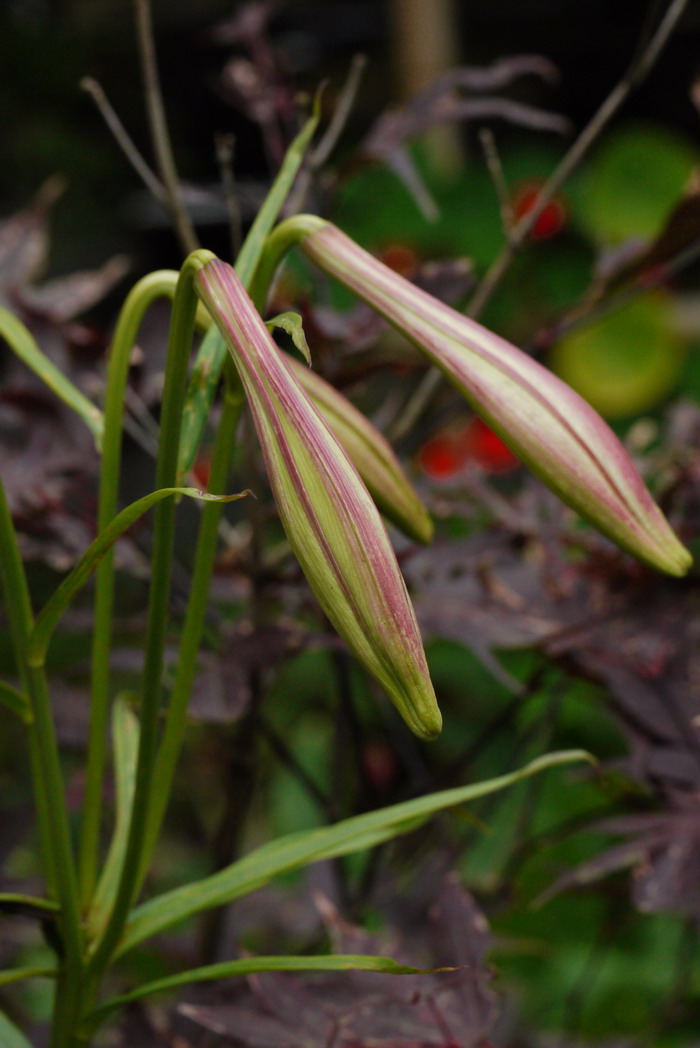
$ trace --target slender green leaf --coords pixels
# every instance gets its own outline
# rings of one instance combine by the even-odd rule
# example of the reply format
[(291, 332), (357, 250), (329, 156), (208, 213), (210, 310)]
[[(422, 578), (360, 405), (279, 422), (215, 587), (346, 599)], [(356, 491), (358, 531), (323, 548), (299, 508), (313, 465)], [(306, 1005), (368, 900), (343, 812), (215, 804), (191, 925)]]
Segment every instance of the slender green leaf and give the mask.
[(295, 346), (301, 353), (309, 366), (311, 366), (311, 353), (303, 329), (301, 316), (295, 312), (288, 311), (278, 315), (266, 322), (267, 328), (272, 332), (277, 328), (281, 328), (289, 334)]
[(367, 955), (332, 955), (328, 956), (262, 956), (232, 960), (182, 972), (142, 985), (129, 993), (107, 1001), (87, 1016), (87, 1025), (91, 1027), (101, 1022), (113, 1011), (141, 998), (165, 990), (169, 990), (199, 982), (272, 971), (365, 971), (396, 975), (407, 974), (426, 974), (438, 971), (454, 971), (454, 968), (422, 969), (400, 964), (389, 958)]
[(42, 921), (53, 918), (59, 912), (59, 907), (54, 901), (18, 893), (1, 892), (0, 897), (0, 912), (29, 916)]
[(168, 497), (181, 495), (204, 501), (219, 502), (228, 502), (244, 497), (248, 492), (225, 496), (219, 496), (203, 492), (196, 488), (176, 487), (165, 487), (149, 494), (131, 504), (119, 513), (91, 544), (81, 559), (51, 597), (38, 616), (30, 639), (28, 661), (30, 665), (39, 666), (43, 664), (49, 641), (58, 622), (72, 600), (89, 578), (101, 559), (122, 534), (140, 518), (150, 507)]
[(116, 810), (115, 827), (107, 856), (90, 911), (89, 922), (92, 939), (100, 931), (115, 897), (126, 848), (134, 790), (139, 740), (139, 721), (129, 704), (130, 693), (121, 693), (114, 702), (112, 713), (112, 730), (116, 799)]
[[(25, 326), (10, 312), (0, 307), (0, 335), (20, 359), (69, 407), (81, 418), (94, 435), (97, 448), (101, 447), (104, 425), (104, 413), (97, 405), (93, 404), (43, 352)], [(178, 278), (178, 271), (161, 271), (149, 275), (149, 280), (157, 276), (163, 286), (159, 292), (172, 298)], [(200, 329), (205, 330), (210, 326), (211, 320), (204, 306), (199, 302), (195, 322)], [(169, 277), (171, 282), (169, 286), (164, 283)]]
[[(113, 624), (115, 582), (114, 558), (111, 550), (102, 559), (95, 572), (94, 628), (91, 649), (90, 718), (84, 794), (79, 847), (79, 879), (83, 906), (87, 906), (93, 894), (98, 872), (104, 770), (107, 758), (107, 728), (111, 700), (110, 681), (110, 659)], [(125, 398), (131, 357), (145, 314), (155, 301), (163, 297), (176, 300), (181, 274), (171, 270), (157, 270), (140, 279), (129, 292), (121, 308), (113, 334), (105, 378), (104, 403), (104, 429), (97, 513), (97, 533), (101, 532), (117, 514), (121, 470)], [(179, 377), (180, 387), (186, 380), (190, 350), (189, 327), (185, 336), (187, 343)], [(156, 482), (155, 487), (168, 487), (172, 481)], [(173, 322), (179, 310), (173, 306)], [(161, 423), (165, 406), (163, 401)]]
[[(45, 966), (33, 966), (28, 967), (9, 969), (0, 971), (0, 986), (5, 986), (31, 978), (55, 978), (57, 974), (56, 968)], [(2, 1048), (6, 1048), (6, 1043), (2, 1036), (4, 1032), (2, 1022), (4, 1018), (0, 1012), (0, 1044)]]
[(17, 356), (69, 407), (81, 418), (93, 434), (97, 445), (100, 446), (103, 429), (103, 414), (56, 366), (40, 349), (33, 337), (24, 325), (10, 311), (0, 308), (0, 337), (4, 338)]
[[(226, 343), (213, 323), (203, 339), (192, 371), (183, 414), (178, 469), (178, 476), (181, 480), (191, 470), (206, 425), (227, 354)], [(312, 115), (289, 147), (279, 172), (249, 231), (235, 264), (235, 268), (244, 286), (249, 287), (269, 234), (278, 218), (281, 209), (290, 191), (319, 122), (320, 106), (317, 99)]]
[(138, 907), (131, 916), (116, 954), (122, 954), (147, 938), (199, 912), (225, 904), (262, 886), (278, 875), (298, 869), (316, 861), (337, 857), (377, 845), (418, 827), (436, 812), (468, 802), (511, 785), (533, 774), (563, 764), (594, 759), (584, 751), (573, 750), (548, 754), (532, 761), (519, 770), (490, 780), (439, 792), (345, 820), (334, 825), (284, 836), (260, 847), (221, 871), (203, 879), (170, 891)]
[(22, 692), (13, 686), (6, 682), (0, 681), (0, 702), (27, 723), (31, 721), (31, 715), (30, 704), (27, 696)]
[(0, 1045), (4, 1048), (32, 1048), (31, 1043), (11, 1021), (7, 1017), (4, 1013), (0, 1012)]
[(245, 287), (248, 287), (265, 246), (266, 239), (277, 220), (283, 205), (292, 187), (319, 122), (320, 116), (320, 95), (314, 101), (313, 112), (291, 144), (286, 153), (280, 170), (251, 227), (235, 263), (235, 269)]

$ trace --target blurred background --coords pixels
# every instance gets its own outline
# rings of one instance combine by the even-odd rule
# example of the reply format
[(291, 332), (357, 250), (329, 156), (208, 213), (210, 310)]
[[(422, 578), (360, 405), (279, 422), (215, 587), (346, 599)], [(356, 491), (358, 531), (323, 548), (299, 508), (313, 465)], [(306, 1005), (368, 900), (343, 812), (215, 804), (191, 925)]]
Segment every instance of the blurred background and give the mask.
[[(226, 257), (232, 251), (214, 141), (223, 134), (233, 136), (235, 177), (243, 227), (250, 221), (317, 86), (325, 80), (324, 111), (330, 118), (355, 55), (365, 55), (367, 64), (343, 132), (331, 157), (332, 189), (308, 202), (374, 249), (408, 248), (418, 258), (461, 255), (482, 272), (503, 244), (503, 217), (479, 136), (486, 128), (502, 166), (513, 220), (530, 209), (541, 184), (631, 62), (665, 5), (637, 0), (408, 0), (278, 0), (250, 5), (214, 0), (175, 4), (155, 1), (153, 11), (160, 69), (175, 154), (203, 244)], [(46, 276), (99, 265), (115, 252), (129, 256), (132, 275), (176, 263), (179, 253), (165, 214), (139, 182), (80, 82), (85, 76), (97, 79), (139, 149), (151, 159), (131, 5), (125, 0), (6, 0), (0, 13), (0, 124), (3, 129), (3, 162), (0, 168), (0, 216), (26, 206), (47, 178), (60, 174), (64, 191), (53, 212)], [(545, 331), (554, 313), (577, 301), (605, 253), (654, 240), (687, 186), (700, 143), (700, 115), (692, 91), (700, 69), (700, 1), (690, 1), (673, 39), (642, 86), (632, 93), (533, 234), (543, 244), (520, 265), (484, 317), (519, 342), (553, 341)], [(461, 120), (441, 121), (435, 105), (430, 131), (405, 135), (413, 168), (420, 168), (419, 191), (387, 170), (388, 149), (370, 138), (386, 108), (405, 103), (450, 69), (459, 66), (482, 67), (515, 55), (542, 55), (552, 66), (537, 75), (512, 76), (504, 92), (508, 104), (525, 104), (551, 116), (550, 126), (488, 110)], [(667, 331), (668, 352), (659, 350), (642, 377), (624, 376), (624, 349), (619, 352), (622, 379), (596, 399), (596, 331), (582, 335), (592, 367), (580, 367), (581, 348), (555, 347), (556, 367), (608, 414), (629, 415), (663, 397), (679, 378), (678, 332), (695, 335), (694, 299), (669, 328), (667, 303), (632, 309), (622, 324), (622, 342), (636, 343), (639, 328)], [(675, 257), (695, 237), (700, 222), (685, 216), (665, 254)], [(120, 284), (98, 309), (99, 319), (111, 316), (124, 284)], [(692, 289), (694, 269), (684, 265), (679, 287)], [(619, 391), (629, 378), (630, 396)]]
[[(368, 56), (368, 65), (344, 140), (346, 150), (366, 131), (380, 111), (407, 98), (452, 65), (484, 65), (508, 55), (527, 53), (547, 56), (561, 72), (557, 83), (519, 85), (516, 92), (567, 116), (574, 130), (581, 127), (625, 70), (649, 15), (664, 5), (631, 0), (433, 0), (288, 0), (262, 5), (269, 13), (265, 35), (294, 91), (312, 93), (324, 78), (330, 81), (329, 93), (338, 90), (354, 54)], [(0, 119), (3, 130), (3, 162), (0, 168), (0, 212), (5, 214), (22, 205), (46, 177), (61, 171), (69, 184), (56, 218), (55, 265), (102, 258), (109, 249), (167, 253), (167, 245), (141, 235), (134, 177), (79, 83), (84, 76), (96, 77), (139, 146), (148, 154), (148, 140), (130, 3), (125, 0), (4, 0), (0, 12)], [(269, 176), (269, 165), (258, 128), (232, 107), (221, 86), (221, 72), (230, 57), (245, 50), (244, 41), (225, 43), (213, 28), (243, 7), (230, 0), (193, 0), (177, 4), (156, 0), (153, 5), (160, 68), (177, 158), (184, 179), (211, 184), (217, 180), (214, 133), (228, 131), (236, 135), (236, 168), (241, 179)], [(649, 79), (624, 108), (617, 122), (641, 119), (662, 123), (697, 140), (699, 118), (688, 91), (700, 69), (700, 3), (691, 0), (680, 27)], [(513, 137), (513, 129), (501, 122), (498, 133)]]
[[(577, 522), (519, 468), (514, 456), (444, 383), (396, 445), (437, 522), (438, 541), (425, 551), (397, 541), (419, 616), (446, 724), (441, 740), (421, 750), (379, 703), (309, 605), (305, 584), (281, 557), (262, 568), (252, 536), (261, 523), (274, 548), (281, 538), (251, 452), (233, 480), (261, 492), (260, 503), (230, 508), (231, 531), (214, 588), (211, 635), (192, 707), (194, 726), (154, 882), (159, 887), (217, 867), (247, 843), (420, 793), (499, 773), (551, 748), (587, 746), (604, 761), (604, 772), (546, 780), (435, 827), (390, 855), (333, 868), (349, 916), (383, 923), (389, 912), (410, 938), (436, 889), (432, 863), (459, 870), (489, 915), (503, 990), (503, 1031), (493, 1042), (513, 1048), (690, 1048), (700, 1027), (698, 869), (700, 842), (700, 594), (696, 576), (672, 583), (641, 568)], [(216, 143), (231, 135), (237, 204), (245, 231), (323, 80), (323, 130), (347, 97), (344, 85), (358, 53), (367, 60), (338, 140), (298, 200), (331, 219), (393, 267), (462, 309), (561, 159), (634, 60), (668, 5), (656, 0), (188, 0), (153, 0), (155, 39), (174, 152), (201, 243), (224, 257), (231, 256), (231, 232)], [(700, 267), (700, 0), (690, 0), (673, 37), (647, 79), (614, 115), (535, 225), (483, 312), (486, 324), (545, 361), (587, 397), (622, 435), (685, 542), (700, 551)], [(152, 160), (130, 0), (5, 0), (0, 5), (0, 297), (28, 321), (45, 351), (98, 399), (109, 330), (130, 282), (153, 267), (178, 267), (182, 252), (162, 209), (146, 192), (80, 82), (86, 75), (99, 82), (140, 151)], [(93, 535), (96, 456), (89, 437), (1, 347), (0, 458), (38, 593), (59, 579)], [(316, 365), (389, 432), (426, 368), (411, 348), (297, 260), (277, 289), (278, 308), (301, 308)], [(228, 950), (320, 941), (312, 877), (244, 906), (201, 935)], [(148, 487), (167, 321), (166, 307), (149, 316), (133, 366), (124, 496)], [(78, 755), (84, 742), (90, 613), (79, 607), (54, 648), (61, 741)], [(147, 526), (126, 540), (120, 593), (127, 623), (114, 658), (130, 687), (138, 676), (149, 545)], [(27, 822), (26, 770), (10, 733), (3, 743), (5, 852), (10, 880), (37, 877), (23, 843)], [(181, 541), (173, 618), (182, 610), (192, 532)], [(270, 620), (252, 634), (248, 598), (256, 591)], [(135, 959), (146, 971), (169, 971), (167, 949)], [(200, 935), (189, 931), (173, 950), (196, 955)], [(75, 771), (70, 803), (79, 808), (80, 770)], [(48, 222), (48, 258), (35, 246)], [(40, 1016), (47, 1002), (38, 996), (26, 1013)], [(207, 482), (206, 447), (196, 480)], [(415, 882), (416, 854), (428, 872)], [(78, 283), (52, 282), (80, 271)]]

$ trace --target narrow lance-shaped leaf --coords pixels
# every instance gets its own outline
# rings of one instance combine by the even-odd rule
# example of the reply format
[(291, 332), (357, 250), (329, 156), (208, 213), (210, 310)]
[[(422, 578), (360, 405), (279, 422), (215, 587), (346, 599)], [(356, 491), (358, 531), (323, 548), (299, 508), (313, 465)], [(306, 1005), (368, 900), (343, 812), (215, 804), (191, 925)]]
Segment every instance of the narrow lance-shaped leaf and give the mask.
[(296, 216), (280, 226), (274, 235), (285, 246), (297, 239), (311, 259), (363, 298), (424, 352), (508, 445), (559, 497), (619, 545), (652, 566), (677, 576), (686, 574), (692, 560), (648, 492), (632, 460), (609, 426), (581, 397), (545, 367), (498, 336), (419, 289), (366, 252), (333, 225), (311, 216)]
[(103, 414), (60, 370), (40, 349), (32, 335), (20, 320), (4, 308), (0, 308), (0, 337), (5, 339), (15, 354), (69, 407), (81, 418), (93, 434), (98, 448), (101, 442), (103, 430)]
[(232, 268), (216, 259), (202, 266), (194, 280), (211, 314), (226, 338), (250, 405), (282, 523), (294, 551), (321, 606), (354, 653), (383, 686), (411, 728), (419, 735), (432, 738), (441, 728), (441, 719), (427, 667), (417, 622), (385, 528), (367, 489), (334, 436), (281, 360), (279, 351)]
[(88, 920), (92, 938), (96, 938), (102, 930), (117, 891), (120, 873), (126, 850), (136, 774), (139, 738), (139, 725), (138, 718), (129, 705), (129, 693), (123, 693), (118, 696), (113, 705), (112, 718), (113, 762), (114, 768), (116, 803), (115, 825), (109, 849), (91, 905)]
[(326, 956), (259, 956), (222, 962), (168, 976), (140, 986), (131, 992), (107, 1001), (88, 1015), (85, 1025), (89, 1029), (96, 1027), (113, 1012), (130, 1003), (156, 993), (200, 982), (275, 971), (363, 971), (396, 975), (411, 975), (432, 973), (436, 971), (454, 971), (454, 969), (422, 969), (399, 963), (390, 958), (367, 955), (335, 954)]
[[(55, 968), (47, 966), (36, 966), (0, 970), (0, 986), (5, 986), (32, 978), (55, 978), (58, 973)], [(0, 1043), (3, 1048), (12, 1048), (12, 1042), (8, 1040), (7, 1041), (2, 1039), (6, 1032), (3, 1026), (4, 1015), (0, 1014)]]
[(6, 682), (0, 681), (0, 703), (9, 709), (27, 723), (31, 721), (31, 712), (29, 700), (25, 694), (13, 686)]
[(59, 905), (52, 900), (34, 897), (19, 893), (1, 892), (0, 897), (0, 912), (7, 914), (16, 914), (42, 921), (53, 919), (59, 910)]
[(553, 752), (536, 759), (516, 771), (488, 780), (442, 791), (350, 818), (331, 826), (286, 835), (262, 846), (215, 874), (166, 893), (140, 906), (133, 912), (117, 952), (119, 956), (146, 939), (197, 913), (226, 904), (263, 886), (276, 876), (288, 873), (320, 860), (335, 858), (375, 846), (417, 828), (436, 813), (471, 801), (510, 786), (529, 776), (560, 765), (581, 761), (592, 761), (591, 755), (581, 750)]
[(304, 358), (308, 366), (312, 366), (311, 353), (306, 338), (300, 315), (292, 311), (288, 311), (267, 320), (266, 325), (269, 331), (273, 333), (276, 328), (284, 330), (291, 338), (294, 344)]
[(30, 641), (28, 659), (29, 665), (42, 665), (50, 639), (56, 626), (72, 600), (87, 581), (103, 557), (121, 535), (155, 504), (169, 497), (183, 495), (203, 501), (226, 502), (244, 497), (248, 492), (226, 496), (219, 496), (206, 493), (194, 488), (173, 487), (160, 489), (138, 500), (122, 510), (91, 544), (80, 560), (54, 593), (37, 617)]
[(31, 1044), (21, 1031), (11, 1022), (7, 1016), (0, 1012), (0, 1043), (3, 1048), (32, 1048)]

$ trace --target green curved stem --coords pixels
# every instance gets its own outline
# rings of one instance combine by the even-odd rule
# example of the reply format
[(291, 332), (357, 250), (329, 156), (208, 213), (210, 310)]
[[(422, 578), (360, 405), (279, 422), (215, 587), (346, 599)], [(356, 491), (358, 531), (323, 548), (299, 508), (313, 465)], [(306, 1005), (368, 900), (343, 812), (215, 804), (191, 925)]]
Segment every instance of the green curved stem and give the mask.
[(30, 639), (26, 662), (31, 667), (43, 667), (50, 642), (60, 620), (77, 594), (83, 587), (96, 569), (102, 558), (107, 554), (119, 537), (153, 506), (165, 499), (175, 496), (186, 496), (195, 500), (229, 502), (245, 496), (246, 492), (239, 494), (218, 496), (203, 492), (196, 488), (175, 487), (155, 490), (125, 507), (93, 541), (72, 570), (46, 603), (37, 617)]
[[(83, 806), (79, 861), (81, 896), (84, 907), (90, 899), (97, 877), (104, 772), (107, 756), (107, 727), (109, 715), (109, 660), (111, 648), (114, 587), (114, 553), (109, 551), (98, 567), (96, 575), (95, 607), (91, 665), (91, 704), (85, 792)], [(173, 296), (178, 277), (177, 271), (164, 270), (152, 273), (140, 280), (130, 292), (121, 310), (115, 331), (107, 370), (97, 526), (98, 534), (105, 530), (117, 513), (122, 445), (122, 426), (125, 394), (131, 354), (145, 313), (157, 298)]]
[[(89, 965), (89, 975), (97, 981), (117, 942), (138, 888), (142, 853), (147, 829), (155, 756), (157, 750), (161, 692), (162, 664), (167, 620), (174, 533), (175, 507), (170, 500), (159, 503), (154, 513), (154, 539), (140, 717), (140, 737), (133, 805), (123, 868), (112, 911), (103, 935), (97, 944)], [(173, 303), (162, 405), (159, 449), (156, 470), (156, 488), (175, 487), (180, 429), (189, 357), (197, 307), (197, 297), (193, 287), (194, 274), (214, 255), (200, 249), (188, 256), (180, 273)]]
[[(218, 530), (223, 510), (221, 503), (206, 503), (201, 515), (188, 602), (182, 630), (174, 681), (165, 722), (163, 735), (156, 761), (154, 788), (142, 858), (140, 883), (146, 873), (168, 803), (172, 783), (185, 732), (187, 712), (205, 620), (212, 574), (216, 555)], [(216, 495), (224, 490), (231, 470), (237, 428), (246, 399), (232, 366), (226, 369), (226, 382), (220, 422), (216, 436), (209, 483), (209, 490)]]
[(316, 216), (304, 214), (293, 216), (277, 225), (267, 238), (250, 286), (250, 295), (259, 311), (264, 310), (268, 293), (276, 272), (285, 255), (304, 237), (321, 229), (329, 223)]
[[(313, 112), (291, 144), (273, 184), (251, 226), (236, 260), (234, 267), (244, 286), (249, 287), (265, 246), (267, 236), (277, 220), (281, 209), (292, 188), (318, 124), (320, 115), (320, 98), (316, 97)], [(180, 477), (184, 477), (191, 468), (197, 453), (228, 354), (225, 341), (213, 323), (201, 343), (192, 372), (186, 405), (180, 453)]]
[[(190, 593), (172, 692), (154, 778), (154, 793), (140, 875), (142, 881), (155, 845), (167, 805), (171, 786), (184, 735), (187, 710), (204, 623), (209, 590), (216, 552), (216, 538), (223, 507), (210, 503), (203, 509), (197, 543)], [(199, 442), (201, 420), (207, 415), (222, 366), (225, 374), (225, 390), (220, 423), (216, 436), (209, 486), (213, 494), (224, 491), (235, 450), (235, 435), (245, 400), (239, 380), (230, 360), (226, 361), (226, 346), (213, 323), (202, 344), (187, 398), (197, 407), (184, 418), (188, 433), (181, 443), (179, 478), (190, 465)], [(252, 291), (257, 306), (264, 306), (269, 281), (253, 279), (256, 268), (264, 264), (272, 237), (265, 238), (290, 188), (318, 121), (316, 112), (291, 146), (273, 189), (252, 227), (235, 265), (236, 270), (245, 286), (261, 286), (262, 292), (258, 299)], [(273, 240), (272, 253), (279, 249), (277, 261), (271, 260), (270, 281), (283, 255), (299, 238), (326, 223), (312, 216), (303, 216), (292, 228), (293, 219), (281, 224), (289, 241)], [(194, 389), (201, 384), (200, 395), (195, 398)], [(196, 423), (189, 432), (193, 418)], [(211, 353), (218, 342), (219, 349)]]

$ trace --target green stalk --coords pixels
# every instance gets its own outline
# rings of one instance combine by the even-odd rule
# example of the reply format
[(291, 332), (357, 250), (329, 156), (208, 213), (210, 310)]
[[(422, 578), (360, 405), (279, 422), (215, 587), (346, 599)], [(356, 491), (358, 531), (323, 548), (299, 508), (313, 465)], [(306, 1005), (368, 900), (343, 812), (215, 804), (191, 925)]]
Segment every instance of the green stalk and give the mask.
[[(185, 732), (187, 713), (205, 619), (211, 581), (217, 548), (218, 530), (223, 508), (221, 503), (208, 503), (203, 507), (197, 540), (188, 604), (183, 625), (173, 687), (168, 708), (163, 736), (156, 760), (152, 798), (140, 872), (140, 884), (146, 874), (168, 803), (172, 783)], [(240, 383), (232, 367), (227, 367), (225, 389), (220, 423), (217, 431), (208, 488), (212, 494), (223, 494), (231, 470), (236, 434), (245, 399)]]
[[(187, 711), (203, 629), (217, 546), (217, 534), (223, 507), (213, 502), (203, 508), (198, 536), (189, 598), (163, 737), (157, 757), (154, 778), (154, 791), (139, 876), (139, 885), (143, 881), (156, 843), (168, 803), (172, 783), (185, 732)], [(302, 222), (283, 243), (279, 237), (273, 243), (270, 265), (259, 280), (253, 279), (256, 265), (265, 266), (271, 237), (265, 242), (263, 238), (273, 219), (273, 210), (271, 206), (259, 213), (234, 266), (244, 285), (254, 284), (261, 290), (255, 304), (262, 310), (270, 282), (282, 256), (310, 228)], [(245, 401), (240, 382), (229, 357), (225, 366), (225, 391), (220, 422), (215, 441), (209, 487), (213, 494), (223, 493), (231, 469), (235, 446), (235, 435)], [(298, 163), (315, 126), (311, 121), (291, 150), (288, 159)], [(273, 193), (275, 208), (279, 208), (281, 187), (276, 185), (277, 194)], [(207, 337), (221, 339), (213, 323)], [(284, 171), (288, 180), (291, 172)]]
[(0, 573), (16, 666), (23, 692), (29, 699), (30, 704), (27, 725), (27, 734), (31, 773), (45, 876), (49, 893), (55, 894), (55, 866), (53, 846), (50, 831), (51, 816), (41, 752), (34, 724), (34, 713), (31, 700), (28, 668), (26, 660), (30, 637), (34, 623), (28, 588), (19, 550), (15, 531), (1, 478), (0, 479), (0, 547), (3, 551), (0, 561)]
[[(92, 650), (90, 725), (80, 847), (79, 870), (82, 905), (87, 907), (95, 885), (98, 867), (104, 771), (107, 757), (107, 730), (110, 703), (109, 682), (109, 661), (111, 648), (114, 587), (114, 552), (110, 551), (104, 557), (96, 572), (94, 628)], [(131, 354), (145, 313), (157, 298), (173, 296), (178, 276), (177, 271), (157, 271), (146, 276), (133, 287), (121, 310), (114, 334), (107, 373), (105, 401), (97, 526), (99, 535), (117, 514), (121, 461), (124, 400)]]
[[(244, 286), (248, 288), (265, 246), (266, 238), (277, 220), (280, 211), (291, 190), (319, 121), (321, 100), (317, 97), (314, 103), (313, 113), (291, 144), (273, 184), (251, 226), (235, 262), (235, 269)], [(202, 341), (192, 372), (187, 400), (180, 454), (180, 472), (183, 477), (192, 467), (228, 355), (225, 341), (213, 323)]]
[[(185, 732), (187, 711), (203, 629), (217, 546), (217, 535), (223, 507), (213, 502), (203, 508), (197, 542), (190, 592), (163, 738), (158, 754), (154, 782), (154, 794), (140, 872), (140, 884), (145, 876), (167, 807), (172, 783)], [(235, 264), (235, 268), (245, 286), (251, 284), (263, 250), (267, 248), (266, 236), (292, 183), (317, 124), (319, 114), (315, 113), (290, 148), (283, 167), (273, 188), (250, 230)], [(222, 494), (231, 470), (237, 427), (245, 401), (238, 377), (229, 359), (224, 358), (225, 391), (220, 422), (215, 441), (209, 487), (211, 493)], [(207, 412), (217, 382), (221, 364), (217, 355), (210, 374), (205, 371), (208, 390), (194, 403), (197, 416)], [(218, 342), (225, 353), (225, 344), (213, 323), (200, 350), (200, 356), (206, 344)], [(294, 234), (293, 242), (307, 230), (303, 229)], [(199, 441), (192, 441), (195, 450)]]
[[(185, 732), (187, 711), (203, 629), (217, 546), (217, 535), (223, 507), (213, 502), (203, 508), (197, 542), (189, 599), (181, 636), (181, 642), (163, 738), (158, 754), (154, 782), (154, 793), (140, 874), (140, 884), (145, 876), (167, 807), (172, 783)], [(292, 145), (273, 189), (251, 228), (234, 267), (245, 286), (250, 285), (266, 244), (265, 237), (291, 185), (317, 123), (316, 113)], [(224, 363), (225, 391), (220, 422), (215, 441), (209, 486), (211, 493), (222, 494), (231, 470), (236, 432), (245, 401), (239, 380), (229, 357)], [(197, 415), (206, 411), (218, 378), (220, 364), (218, 360), (212, 368), (209, 392), (196, 403)], [(219, 342), (226, 349), (218, 331), (212, 323), (204, 342)], [(303, 234), (303, 229), (294, 239)]]
[[(139, 885), (143, 881), (162, 825), (185, 732), (187, 710), (196, 668), (217, 547), (217, 535), (223, 507), (213, 502), (203, 508), (197, 542), (190, 592), (163, 738), (157, 755), (153, 795), (139, 876)], [(284, 222), (283, 236), (274, 239), (274, 232), (265, 244), (262, 256), (264, 231), (269, 225), (271, 216), (266, 214), (264, 223), (259, 215), (244, 245), (235, 267), (245, 285), (252, 284), (258, 288), (258, 295), (252, 294), (257, 306), (263, 309), (268, 288), (279, 262), (288, 249), (308, 230), (308, 222), (301, 221), (297, 230)], [(220, 423), (216, 435), (209, 486), (209, 490), (215, 494), (223, 493), (231, 469), (235, 446), (235, 435), (245, 401), (239, 380), (229, 358), (225, 370), (225, 390)], [(257, 264), (264, 272), (252, 279)]]
[[(124, 862), (110, 918), (89, 963), (89, 975), (96, 984), (118, 941), (139, 886), (139, 876), (148, 824), (160, 712), (162, 665), (167, 623), (174, 536), (175, 506), (170, 500), (159, 504), (154, 513), (152, 564), (140, 717), (140, 736), (133, 805)], [(210, 252), (199, 250), (188, 256), (180, 272), (172, 310), (161, 416), (159, 451), (156, 469), (156, 488), (175, 487), (180, 428), (197, 302), (192, 279), (200, 267), (214, 257)]]
[(261, 254), (249, 289), (251, 297), (259, 310), (264, 310), (269, 289), (277, 270), (285, 255), (304, 237), (324, 227), (327, 223), (322, 219), (315, 216), (303, 214), (294, 216), (281, 222), (268, 236)]
[(81, 1000), (80, 986), (82, 973), (83, 939), (78, 886), (60, 761), (44, 666), (29, 666), (25, 658), (33, 622), (30, 595), (13, 524), (3, 486), (0, 481), (0, 573), (18, 670), (31, 707), (31, 719), (27, 725), (30, 743), (30, 759), (44, 854), (52, 885), (59, 907), (58, 920), (63, 950), (61, 969), (57, 986), (52, 1048), (67, 1048)]

